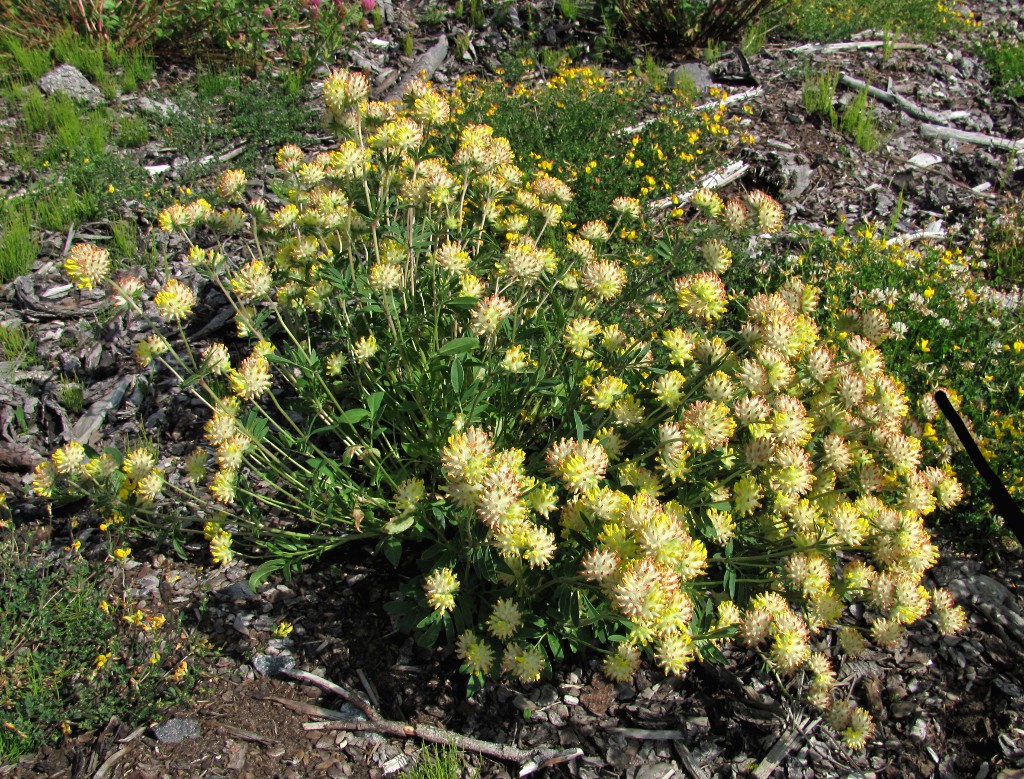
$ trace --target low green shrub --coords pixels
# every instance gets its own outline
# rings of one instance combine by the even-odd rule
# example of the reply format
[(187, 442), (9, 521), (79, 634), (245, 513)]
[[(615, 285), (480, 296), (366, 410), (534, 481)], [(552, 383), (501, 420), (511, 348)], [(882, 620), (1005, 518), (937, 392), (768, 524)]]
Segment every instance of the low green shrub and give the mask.
[[(72, 441), (36, 470), (33, 489), (43, 497), (90, 495), (102, 516), (179, 535), (204, 534), (218, 564), (243, 551), (262, 560), (255, 582), (349, 542), (372, 543), (402, 571), (401, 593), (388, 608), (422, 645), (454, 641), (472, 688), (499, 672), (532, 683), (568, 654), (603, 651), (609, 678), (629, 680), (646, 652), (667, 673), (683, 673), (697, 658), (716, 659), (723, 641), (738, 639), (790, 680), (807, 671), (809, 701), (824, 708), (849, 745), (861, 747), (872, 729), (867, 711), (831, 699), (835, 677), (829, 657), (811, 650), (812, 637), (837, 626), (843, 652), (858, 654), (868, 635), (878, 647), (897, 647), (907, 627), (933, 610), (941, 631), (957, 630), (964, 617), (942, 590), (930, 593), (919, 582), (938, 556), (923, 517), (958, 500), (961, 487), (947, 470), (929, 464), (904, 417), (910, 404), (875, 344), (883, 335), (870, 311), (840, 332), (815, 325), (818, 291), (795, 277), (765, 295), (731, 295), (722, 279), (737, 248), (782, 227), (782, 208), (763, 192), (725, 202), (707, 189), (696, 194), (702, 270), (680, 270), (670, 245), (656, 256), (637, 246), (633, 226), (643, 218), (639, 200), (623, 196), (609, 202), (606, 221), (567, 222), (573, 192), (557, 177), (519, 169), (511, 144), (487, 126), (454, 119), (447, 98), (415, 81), (401, 106), (370, 102), (365, 77), (336, 70), (323, 86), (328, 124), (341, 138), (338, 148), (309, 157), (293, 145), (277, 152), (279, 208), (248, 198), (245, 173), (229, 170), (220, 181), (216, 206), (203, 199), (171, 206), (160, 215), (160, 228), (189, 236), (191, 273), (172, 278), (143, 306), (144, 283), (130, 276), (113, 280), (115, 303), (154, 328), (136, 348), (140, 362), (171, 373), (210, 410), (203, 445), (180, 461), (193, 487), (159, 469), (154, 447), (96, 452)], [(228, 299), (236, 312), (239, 342), (200, 344), (186, 338), (185, 323), (197, 301), (192, 271)], [(79, 243), (64, 266), (80, 288), (108, 283), (111, 262), (107, 251)], [(249, 231), (251, 259), (235, 260), (212, 237)], [(866, 605), (866, 624), (845, 617), (850, 602)]]
[(753, 139), (736, 131), (736, 117), (730, 117), (720, 100), (727, 95), (716, 90), (710, 107), (696, 112), (684, 88), (662, 93), (653, 89), (649, 78), (636, 72), (620, 77), (607, 76), (592, 66), (575, 66), (565, 60), (549, 79), (542, 84), (516, 83), (518, 77), (533, 71), (534, 60), (525, 58), (508, 63), (510, 84), (465, 77), (457, 83), (451, 104), (460, 121), (486, 123), (516, 148), (524, 167), (559, 177), (575, 188), (574, 200), (567, 205), (566, 218), (579, 223), (605, 217), (610, 203), (618, 196), (635, 197), (645, 202), (671, 195), (693, 185), (700, 175), (719, 164), (731, 142)]
[(335, 0), (289, 0), (269, 5), (254, 4), (245, 0), (200, 0), (183, 4), (174, 15), (166, 15), (161, 34), (163, 41), (209, 61), (223, 61), (225, 56), (241, 66), (261, 70), (272, 64), (275, 70), (299, 71), (303, 84), (309, 81), (317, 67), (333, 64), (338, 56), (347, 49), (359, 27), (366, 24), (366, 16), (373, 3)]
[(881, 35), (881, 31), (889, 29), (915, 39), (931, 39), (946, 31), (973, 27), (981, 24), (970, 11), (962, 12), (953, 5), (939, 0), (797, 0), (776, 5), (768, 18), (785, 33), (797, 39), (829, 42), (849, 39), (851, 35), (871, 28)]
[(1024, 43), (1003, 43), (1001, 44), (991, 44), (985, 47), (983, 54), (994, 85), (1008, 96), (1014, 98), (1024, 97)]
[[(0, 491), (0, 592), (6, 612), (19, 618), (0, 620), (0, 700), (4, 701), (0, 739), (0, 763), (9, 764), (22, 755), (56, 743), (62, 736), (100, 728), (114, 715), (132, 724), (149, 719), (162, 705), (184, 699), (195, 680), (184, 658), (186, 647), (165, 615), (113, 595), (108, 573), (80, 557), (73, 548), (49, 549), (19, 538), (8, 517), (5, 522), (6, 496)], [(130, 632), (121, 627), (126, 621), (134, 627)]]
[(629, 39), (655, 43), (665, 47), (698, 50), (711, 41), (738, 41), (745, 29), (781, 3), (776, 0), (600, 0), (597, 4), (598, 13), (615, 32)]

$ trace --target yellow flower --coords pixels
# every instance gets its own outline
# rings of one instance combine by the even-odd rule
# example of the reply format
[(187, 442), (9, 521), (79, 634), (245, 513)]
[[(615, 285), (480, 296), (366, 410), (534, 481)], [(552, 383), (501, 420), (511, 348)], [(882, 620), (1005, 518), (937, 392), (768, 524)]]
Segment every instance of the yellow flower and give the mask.
[(90, 289), (106, 280), (110, 270), (110, 259), (107, 250), (82, 243), (72, 247), (64, 263), (64, 267), (71, 281), (80, 289)]
[(104, 667), (110, 659), (112, 657), (112, 653), (100, 653), (97, 657), (95, 663), (95, 668), (100, 669)]
[(124, 560), (130, 556), (132, 551), (130, 547), (124, 548), (116, 548), (113, 553), (116, 558), (120, 560)]
[(281, 621), (272, 633), (272, 637), (277, 638), (285, 638), (293, 632), (294, 627), (292, 623), (285, 621)]
[(172, 278), (167, 281), (163, 287), (154, 297), (154, 302), (161, 316), (167, 319), (181, 320), (188, 316), (196, 302), (196, 296), (193, 290), (176, 279)]
[(934, 296), (935, 292), (934, 288), (929, 287), (924, 290), (923, 296), (926, 300), (930, 300)]
[(428, 604), (437, 612), (441, 614), (453, 610), (455, 605), (455, 595), (459, 587), (458, 576), (448, 567), (436, 570), (427, 577), (424, 583), (424, 588)]
[(929, 339), (922, 339), (918, 342), (918, 346), (921, 351), (925, 353), (930, 353)]

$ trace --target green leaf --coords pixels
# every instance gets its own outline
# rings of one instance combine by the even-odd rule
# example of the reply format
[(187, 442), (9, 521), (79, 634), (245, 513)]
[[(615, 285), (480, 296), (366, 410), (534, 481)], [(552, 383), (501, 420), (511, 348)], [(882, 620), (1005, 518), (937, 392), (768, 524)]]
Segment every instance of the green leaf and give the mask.
[[(487, 679), (483, 676), (478, 674), (471, 674), (467, 680), (466, 695), (467, 699), (471, 698), (485, 687)], [(459, 669), (468, 675), (469, 667), (464, 665)]]
[(574, 410), (573, 414), (576, 430), (577, 440), (582, 442), (585, 438), (585, 429), (583, 421), (579, 413)]
[(469, 352), (478, 348), (480, 344), (478, 337), (461, 337), (448, 342), (440, 347), (434, 356), (444, 356), (461, 354)]
[(417, 636), (416, 642), (419, 646), (427, 648), (432, 648), (436, 643), (443, 625), (442, 620), (437, 620), (424, 631)]
[(403, 519), (395, 518), (389, 521), (384, 528), (385, 532), (390, 535), (397, 535), (404, 532), (414, 525), (415, 519), (412, 515)]
[(456, 394), (460, 394), (463, 386), (464, 376), (464, 370), (461, 359), (457, 358), (452, 362), (451, 369), (451, 381), (453, 389)]
[(730, 568), (726, 568), (723, 578), (723, 584), (726, 591), (731, 599), (735, 599), (736, 583), (736, 573), (734, 569)]
[(255, 592), (263, 582), (267, 580), (271, 575), (286, 568), (286, 561), (283, 559), (271, 559), (261, 564), (250, 576), (248, 582), (251, 589)]
[(555, 662), (560, 662), (563, 658), (563, 651), (561, 643), (557, 637), (554, 634), (548, 633), (546, 637), (547, 641), (552, 657)]
[(354, 424), (367, 418), (372, 414), (367, 409), (361, 408), (357, 408), (355, 409), (350, 409), (344, 412), (337, 418), (340, 423), (347, 424)]
[(367, 397), (366, 403), (371, 417), (375, 420), (379, 418), (379, 411), (385, 396), (384, 391), (379, 391), (373, 393)]
[(401, 559), (402, 547), (400, 542), (394, 538), (387, 538), (380, 544), (380, 550), (384, 556), (392, 566), (397, 567)]

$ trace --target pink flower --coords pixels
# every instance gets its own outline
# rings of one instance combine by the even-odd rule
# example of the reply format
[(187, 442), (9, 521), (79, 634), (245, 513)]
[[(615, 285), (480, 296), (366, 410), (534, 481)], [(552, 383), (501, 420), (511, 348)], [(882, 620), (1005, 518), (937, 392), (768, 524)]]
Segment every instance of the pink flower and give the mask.
[(269, 7), (265, 7), (262, 13), (265, 18), (269, 18), (271, 17), (273, 13), (271, 8)]
[(361, 5), (364, 11), (368, 12), (372, 11), (375, 7), (375, 0), (361, 0)]

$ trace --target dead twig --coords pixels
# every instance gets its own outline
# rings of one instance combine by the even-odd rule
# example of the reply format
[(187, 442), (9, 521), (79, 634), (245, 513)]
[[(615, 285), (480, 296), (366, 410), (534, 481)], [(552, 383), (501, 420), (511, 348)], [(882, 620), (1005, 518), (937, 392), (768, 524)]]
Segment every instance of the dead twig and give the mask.
[(227, 723), (218, 725), (218, 729), (241, 740), (259, 743), (269, 746), (278, 743), (278, 740), (263, 736), (257, 733), (233, 726)]
[(264, 698), (264, 700), (269, 700), (277, 703), (297, 713), (307, 716), (319, 717), (325, 719), (339, 721), (351, 719), (351, 717), (339, 711), (271, 695)]
[(114, 767), (127, 753), (132, 747), (126, 746), (110, 755), (99, 767), (93, 777), (93, 779), (105, 779)]
[(701, 766), (695, 759), (683, 741), (677, 739), (673, 741), (673, 746), (679, 759), (680, 764), (690, 777), (690, 779), (709, 779), (708, 775)]
[(291, 668), (283, 668), (276, 672), (298, 681), (310, 683), (342, 698), (360, 710), (367, 720), (353, 718), (337, 711), (274, 696), (266, 698), (297, 712), (325, 719), (330, 721), (304, 723), (303, 728), (308, 731), (334, 730), (374, 732), (403, 738), (414, 737), (428, 742), (455, 746), (463, 750), (477, 752), (486, 756), (520, 765), (520, 776), (525, 776), (552, 765), (573, 760), (584, 754), (579, 748), (567, 751), (543, 750), (524, 750), (517, 747), (485, 741), (432, 726), (419, 724), (415, 725), (384, 719), (375, 708), (353, 692), (315, 674)]
[(681, 193), (652, 202), (648, 206), (648, 212), (655, 212), (687, 203), (695, 193), (704, 188), (716, 189), (724, 186), (742, 177), (749, 169), (749, 165), (741, 161), (734, 161), (705, 175), (700, 181), (696, 187)]
[(768, 754), (757, 767), (753, 773), (754, 779), (767, 779), (801, 740), (805, 738), (813, 732), (821, 722), (821, 718), (812, 720), (800, 718), (801, 720), (795, 727), (787, 728)]
[(360, 710), (369, 720), (381, 719), (381, 715), (367, 702), (356, 694), (324, 678), (306, 671), (290, 668), (280, 670), (281, 674), (293, 679), (310, 683), (324, 690), (337, 695)]
[(948, 113), (935, 111), (923, 107), (897, 94), (871, 86), (863, 81), (844, 74), (840, 78), (840, 83), (849, 88), (860, 91), (865, 89), (870, 96), (889, 105), (894, 105), (910, 116), (923, 122), (940, 123), (945, 124), (949, 119)]

